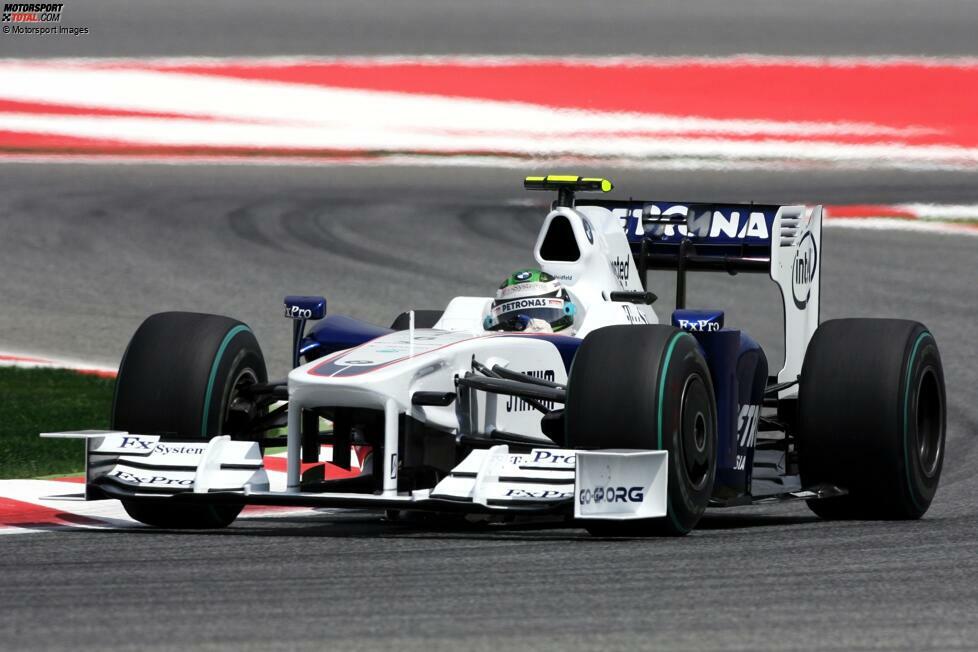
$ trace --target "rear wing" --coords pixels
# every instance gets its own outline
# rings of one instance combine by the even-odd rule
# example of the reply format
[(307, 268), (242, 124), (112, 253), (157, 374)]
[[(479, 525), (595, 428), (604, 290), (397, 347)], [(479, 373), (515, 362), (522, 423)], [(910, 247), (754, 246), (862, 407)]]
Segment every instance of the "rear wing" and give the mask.
[[(819, 323), (820, 262), (822, 206), (813, 207), (765, 204), (723, 204), (630, 200), (576, 199), (575, 208), (586, 213), (590, 207), (606, 209), (619, 219), (629, 242), (642, 284), (646, 286), (647, 270), (675, 270), (677, 274), (677, 308), (685, 307), (685, 272), (690, 271), (717, 271), (730, 273), (767, 273), (780, 289), (784, 311), (785, 363), (778, 375), (779, 384), (797, 380), (808, 343)], [(783, 396), (795, 393), (795, 389), (782, 391)]]

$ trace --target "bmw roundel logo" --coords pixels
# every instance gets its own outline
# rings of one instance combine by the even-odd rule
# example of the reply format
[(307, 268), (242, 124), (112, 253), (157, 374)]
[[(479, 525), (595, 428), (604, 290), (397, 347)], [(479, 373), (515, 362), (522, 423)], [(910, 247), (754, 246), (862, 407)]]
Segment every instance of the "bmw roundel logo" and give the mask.
[(517, 281), (523, 281), (527, 280), (532, 277), (532, 272), (528, 270), (522, 271), (515, 274), (514, 277)]
[(585, 234), (590, 244), (594, 244), (594, 239), (592, 227), (588, 219), (582, 219), (583, 223)]

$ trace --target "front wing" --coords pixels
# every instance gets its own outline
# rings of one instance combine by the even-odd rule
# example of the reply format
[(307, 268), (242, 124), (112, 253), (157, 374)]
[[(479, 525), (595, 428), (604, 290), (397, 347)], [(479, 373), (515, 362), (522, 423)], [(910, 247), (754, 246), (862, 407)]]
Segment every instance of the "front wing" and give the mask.
[(116, 431), (82, 431), (41, 434), (45, 437), (80, 438), (86, 442), (85, 500), (112, 498), (131, 501), (159, 501), (418, 510), (471, 513), (563, 514), (582, 519), (620, 520), (654, 518), (666, 516), (668, 455), (666, 451), (534, 449), (527, 453), (511, 453), (506, 444), (473, 451), (433, 488), (399, 493), (358, 493), (291, 490), (271, 491), (258, 443), (233, 441), (227, 436), (216, 436), (208, 442), (161, 441), (159, 437)]

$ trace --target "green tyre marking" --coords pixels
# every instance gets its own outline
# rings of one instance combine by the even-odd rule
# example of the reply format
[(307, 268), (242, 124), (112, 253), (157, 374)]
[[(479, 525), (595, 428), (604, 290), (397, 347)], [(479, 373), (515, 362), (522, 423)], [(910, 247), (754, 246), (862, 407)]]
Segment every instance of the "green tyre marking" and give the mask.
[(917, 509), (923, 509), (918, 501), (914, 491), (911, 473), (911, 466), (909, 454), (908, 427), (909, 398), (911, 378), (913, 370), (913, 365), (921, 342), (926, 338), (932, 336), (928, 331), (924, 331), (917, 338), (913, 346), (907, 372), (904, 402), (903, 421), (903, 435), (905, 467), (908, 483), (908, 491), (912, 501)]
[(206, 432), (209, 413), (210, 402), (219, 365), (226, 349), (234, 337), (240, 333), (251, 331), (246, 325), (237, 325), (227, 333), (219, 348), (212, 365), (205, 394), (202, 420), (201, 425), (201, 435), (206, 437), (208, 433)]
[[(675, 346), (681, 338), (689, 335), (684, 332), (679, 332), (674, 335), (668, 344), (665, 359), (663, 364), (659, 387), (657, 407), (658, 450), (663, 450), (663, 410), (665, 386), (668, 369)], [(684, 527), (679, 523), (671, 506), (671, 498), (668, 497), (668, 488), (667, 495), (668, 507), (667, 512), (673, 524), (677, 530), (683, 533), (688, 533), (689, 529)]]

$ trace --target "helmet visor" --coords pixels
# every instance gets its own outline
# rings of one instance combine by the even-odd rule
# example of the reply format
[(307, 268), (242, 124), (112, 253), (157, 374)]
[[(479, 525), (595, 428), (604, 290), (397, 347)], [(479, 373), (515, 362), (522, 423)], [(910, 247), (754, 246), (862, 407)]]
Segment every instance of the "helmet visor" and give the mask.
[(565, 301), (561, 298), (555, 297), (516, 299), (492, 307), (492, 316), (499, 329), (510, 330), (510, 325), (515, 324), (520, 316), (524, 316), (529, 319), (537, 319), (542, 320), (552, 325), (562, 324), (569, 316), (565, 309)]

